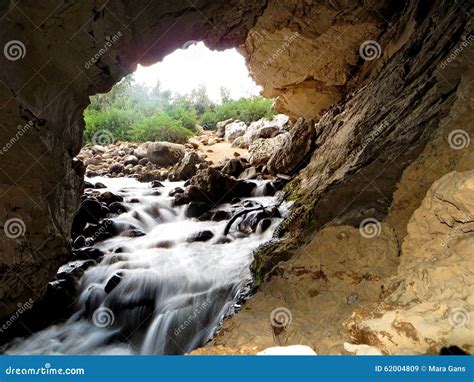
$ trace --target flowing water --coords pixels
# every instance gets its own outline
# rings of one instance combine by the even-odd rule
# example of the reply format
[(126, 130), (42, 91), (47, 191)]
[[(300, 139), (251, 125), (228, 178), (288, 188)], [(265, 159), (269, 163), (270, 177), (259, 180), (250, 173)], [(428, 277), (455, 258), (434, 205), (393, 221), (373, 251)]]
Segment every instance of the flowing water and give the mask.
[[(252, 280), (250, 265), (253, 258), (252, 253), (261, 243), (268, 241), (281, 219), (274, 218), (269, 229), (246, 236), (232, 228), (228, 236), (232, 241), (222, 240), (222, 234), (228, 220), (219, 222), (190, 219), (185, 216), (185, 206), (173, 207), (169, 192), (176, 187), (184, 185), (179, 182), (165, 182), (163, 188), (151, 189), (148, 184), (128, 178), (93, 178), (107, 185), (107, 190), (123, 196), (127, 212), (113, 218), (114, 224), (126, 226), (133, 225), (146, 234), (140, 237), (117, 236), (94, 245), (107, 253), (98, 264), (87, 269), (80, 282), (80, 295), (75, 307), (75, 313), (65, 322), (45, 329), (26, 338), (16, 339), (9, 348), (8, 353), (25, 354), (184, 354), (204, 344), (211, 339), (227, 315), (234, 313), (243, 297), (247, 296)], [(188, 237), (204, 230), (213, 231), (214, 237), (206, 242), (189, 242)], [(275, 197), (256, 196), (246, 199), (255, 201), (265, 206), (276, 204)], [(283, 216), (287, 213), (285, 205), (278, 207)], [(256, 189), (255, 195), (261, 195), (262, 185)], [(219, 209), (228, 209), (231, 205), (221, 205)], [(162, 195), (155, 195), (157, 189)]]

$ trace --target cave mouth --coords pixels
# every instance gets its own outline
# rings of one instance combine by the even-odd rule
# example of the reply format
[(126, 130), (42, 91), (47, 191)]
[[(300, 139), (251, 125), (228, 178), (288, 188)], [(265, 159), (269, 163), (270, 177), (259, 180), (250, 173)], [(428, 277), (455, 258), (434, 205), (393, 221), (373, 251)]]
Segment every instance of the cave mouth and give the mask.
[(210, 341), (220, 328), (224, 319), (238, 312), (241, 304), (249, 295), (254, 281), (251, 269), (254, 249), (271, 238), (278, 225), (287, 214), (290, 203), (278, 201), (276, 196), (288, 179), (270, 172), (264, 162), (252, 163), (250, 146), (259, 140), (274, 147), (275, 151), (288, 140), (291, 123), (288, 116), (277, 114), (272, 107), (273, 102), (258, 95), (260, 90), (250, 77), (243, 57), (233, 49), (215, 53), (200, 43), (193, 43), (165, 57), (160, 63), (147, 67), (141, 67), (112, 87), (108, 93), (93, 95), (84, 113), (84, 147), (74, 159), (85, 166), (84, 190), (79, 208), (74, 215), (71, 232), (72, 253), (49, 284), (44, 299), (21, 319), (35, 335), (15, 339), (6, 345), (5, 352), (11, 354), (186, 354)]

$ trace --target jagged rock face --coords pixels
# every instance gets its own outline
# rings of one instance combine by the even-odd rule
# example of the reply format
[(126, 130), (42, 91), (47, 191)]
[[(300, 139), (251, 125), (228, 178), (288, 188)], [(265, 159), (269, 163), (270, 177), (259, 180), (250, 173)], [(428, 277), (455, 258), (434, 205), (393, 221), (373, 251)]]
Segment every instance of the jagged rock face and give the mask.
[(368, 4), (362, 1), (325, 1), (305, 2), (294, 0), (282, 2), (277, 0), (270, 0), (261, 16), (246, 38), (245, 45), (241, 48), (256, 81), (264, 87), (263, 95), (270, 98), (277, 98), (276, 107), (280, 112), (296, 117), (302, 116), (308, 119), (319, 119), (329, 107), (338, 102), (346, 92), (346, 87), (353, 79), (362, 60), (358, 49), (364, 41), (378, 40), (390, 20), (398, 16), (399, 8), (403, 7), (403, 2), (391, 1), (378, 1)]

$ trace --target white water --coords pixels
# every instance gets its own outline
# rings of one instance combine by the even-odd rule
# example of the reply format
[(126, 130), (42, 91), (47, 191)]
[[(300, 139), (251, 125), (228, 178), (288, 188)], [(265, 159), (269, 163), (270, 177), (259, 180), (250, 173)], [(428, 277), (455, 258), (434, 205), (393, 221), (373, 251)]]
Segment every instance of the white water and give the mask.
[[(112, 219), (116, 222), (130, 223), (145, 232), (145, 236), (133, 238), (120, 236), (98, 243), (97, 247), (108, 252), (97, 265), (88, 269), (81, 280), (80, 295), (76, 305), (76, 313), (65, 322), (45, 329), (27, 338), (16, 339), (7, 352), (14, 354), (184, 354), (202, 345), (212, 338), (225, 316), (234, 312), (241, 297), (247, 294), (252, 280), (250, 269), (253, 250), (269, 239), (281, 219), (272, 219), (272, 225), (266, 232), (245, 236), (231, 229), (228, 237), (233, 241), (223, 244), (218, 243), (227, 222), (200, 221), (186, 218), (184, 212), (186, 207), (172, 207), (172, 198), (167, 196), (173, 188), (184, 185), (179, 182), (165, 182), (162, 188), (151, 189), (148, 185), (129, 178), (93, 178), (94, 182), (100, 181), (108, 187), (100, 192), (108, 190), (123, 196), (128, 212)], [(191, 235), (204, 230), (211, 230), (215, 235), (210, 241), (189, 243), (185, 240)], [(109, 279), (118, 272), (123, 277), (118, 285), (108, 294), (103, 290)], [(246, 199), (257, 201), (265, 206), (276, 204), (274, 198), (260, 196)], [(139, 203), (128, 203), (131, 198), (139, 199)], [(155, 191), (161, 191), (161, 196), (150, 195)], [(119, 247), (123, 247), (121, 253), (112, 253)], [(280, 211), (284, 216), (287, 211), (280, 207)], [(161, 248), (166, 241), (169, 248)]]

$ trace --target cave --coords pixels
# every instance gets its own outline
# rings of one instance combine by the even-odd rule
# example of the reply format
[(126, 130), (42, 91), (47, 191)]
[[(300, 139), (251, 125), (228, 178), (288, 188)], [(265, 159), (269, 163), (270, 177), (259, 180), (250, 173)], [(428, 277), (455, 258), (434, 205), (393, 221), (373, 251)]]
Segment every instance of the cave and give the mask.
[[(473, 86), (472, 1), (433, 1), (309, 1), (247, 0), (175, 2), (124, 1), (45, 1), (41, 3), (8, 0), (0, 5), (0, 42), (3, 48), (0, 82), (0, 301), (0, 317), (9, 318), (24, 302), (42, 300), (49, 282), (71, 254), (71, 225), (84, 189), (85, 166), (76, 158), (83, 143), (83, 114), (91, 95), (105, 92), (140, 65), (152, 65), (191, 41), (203, 41), (210, 49), (238, 48), (265, 97), (276, 99), (275, 108), (293, 119), (314, 124), (312, 153), (287, 185), (287, 199), (295, 201), (290, 214), (276, 230), (274, 239), (257, 249), (251, 269), (255, 277), (254, 294), (246, 304), (251, 307), (224, 321), (224, 332), (199, 351), (205, 354), (240, 354), (280, 344), (308, 344), (323, 355), (357, 351), (364, 345), (386, 354), (437, 354), (443, 346), (455, 345), (470, 353), (474, 343), (469, 317), (473, 309), (472, 290), (474, 269), (469, 258), (474, 246), (473, 223), (474, 154), (470, 142), (474, 128), (472, 108)], [(277, 328), (268, 325), (268, 315), (280, 307), (291, 311), (291, 325)], [(373, 241), (359, 233), (371, 230), (377, 230)]]

